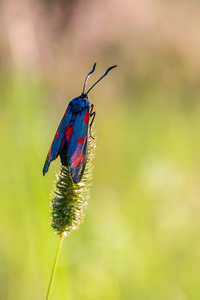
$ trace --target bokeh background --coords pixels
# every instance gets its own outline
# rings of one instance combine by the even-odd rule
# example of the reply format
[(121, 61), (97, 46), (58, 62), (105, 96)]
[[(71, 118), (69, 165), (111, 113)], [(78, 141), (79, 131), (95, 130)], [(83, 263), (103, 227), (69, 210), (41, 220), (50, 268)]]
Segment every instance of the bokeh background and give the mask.
[(135, 300), (195, 300), (200, 298), (200, 6), (197, 0), (133, 0), (120, 1), (112, 0), (56, 0), (9, 0), (0, 2), (0, 150), (0, 193), (1, 197), (0, 214), (0, 298), (6, 300), (45, 299), (54, 257), (59, 240), (50, 225), (49, 198), (56, 172), (59, 168), (59, 160), (53, 163), (46, 177), (42, 176), (43, 164), (56, 129), (70, 100), (81, 93), (85, 76), (97, 61), (96, 71), (90, 78), (88, 86), (92, 85), (110, 65), (118, 64), (118, 68), (113, 70), (90, 92), (90, 99), (97, 113), (95, 124), (98, 134), (97, 148), (91, 197), (84, 223), (64, 241), (55, 278), (51, 299), (90, 300)]

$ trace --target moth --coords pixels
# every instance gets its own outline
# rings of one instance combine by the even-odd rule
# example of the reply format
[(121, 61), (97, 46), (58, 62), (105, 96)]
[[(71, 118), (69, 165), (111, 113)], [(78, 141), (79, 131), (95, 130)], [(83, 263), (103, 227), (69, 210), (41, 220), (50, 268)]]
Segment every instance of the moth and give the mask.
[(43, 175), (45, 175), (48, 170), (52, 161), (54, 161), (60, 154), (61, 164), (65, 166), (69, 166), (71, 177), (74, 183), (78, 183), (81, 179), (83, 175), (87, 159), (88, 145), (88, 134), (92, 139), (91, 131), (91, 127), (95, 117), (96, 113), (93, 109), (94, 109), (94, 105), (89, 102), (88, 94), (97, 83), (101, 80), (108, 74), (110, 70), (116, 67), (116, 65), (111, 67), (107, 69), (104, 75), (95, 83), (92, 86), (86, 93), (85, 91), (87, 82), (91, 74), (95, 71), (96, 62), (93, 67), (92, 71), (90, 71), (86, 77), (83, 88), (83, 91), (81, 95), (71, 100), (59, 125), (54, 138), (46, 159), (43, 170)]

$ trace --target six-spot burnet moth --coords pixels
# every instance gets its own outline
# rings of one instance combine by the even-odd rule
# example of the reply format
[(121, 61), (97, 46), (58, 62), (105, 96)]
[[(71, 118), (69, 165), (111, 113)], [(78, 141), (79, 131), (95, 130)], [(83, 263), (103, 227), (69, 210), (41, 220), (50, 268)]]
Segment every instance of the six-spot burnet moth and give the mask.
[(44, 165), (43, 172), (43, 176), (48, 170), (51, 162), (56, 159), (59, 154), (62, 165), (69, 166), (70, 170), (71, 177), (74, 183), (78, 183), (81, 179), (84, 171), (87, 158), (88, 142), (88, 133), (92, 137), (90, 132), (91, 130), (91, 126), (94, 120), (96, 113), (93, 111), (94, 105), (90, 104), (88, 94), (95, 85), (102, 79), (107, 75), (110, 70), (116, 67), (116, 65), (108, 68), (104, 75), (86, 92), (85, 91), (86, 86), (89, 76), (95, 71), (96, 63), (95, 63), (91, 72), (88, 73), (85, 80), (82, 94), (70, 101), (65, 113), (60, 123), (49, 151)]

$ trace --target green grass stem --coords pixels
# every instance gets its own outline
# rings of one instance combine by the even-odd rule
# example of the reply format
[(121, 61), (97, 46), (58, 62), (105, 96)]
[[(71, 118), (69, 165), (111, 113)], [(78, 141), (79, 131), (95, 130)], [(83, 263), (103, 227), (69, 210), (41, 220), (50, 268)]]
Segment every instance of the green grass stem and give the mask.
[(62, 242), (65, 236), (65, 235), (64, 231), (60, 236), (60, 239), (57, 250), (54, 263), (51, 276), (48, 289), (47, 293), (46, 300), (49, 300), (50, 295), (53, 282), (56, 269), (59, 256), (62, 244)]

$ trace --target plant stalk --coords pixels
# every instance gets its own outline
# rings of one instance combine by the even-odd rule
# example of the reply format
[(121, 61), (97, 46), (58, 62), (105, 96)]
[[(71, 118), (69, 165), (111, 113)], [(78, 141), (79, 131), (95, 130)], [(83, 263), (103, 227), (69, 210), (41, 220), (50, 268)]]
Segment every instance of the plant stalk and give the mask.
[(65, 237), (64, 232), (63, 232), (60, 237), (60, 239), (57, 250), (54, 263), (51, 276), (48, 289), (47, 293), (46, 300), (49, 300), (49, 297), (50, 295), (53, 282), (56, 269), (59, 256), (62, 244), (62, 242), (64, 238)]

